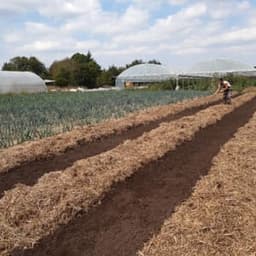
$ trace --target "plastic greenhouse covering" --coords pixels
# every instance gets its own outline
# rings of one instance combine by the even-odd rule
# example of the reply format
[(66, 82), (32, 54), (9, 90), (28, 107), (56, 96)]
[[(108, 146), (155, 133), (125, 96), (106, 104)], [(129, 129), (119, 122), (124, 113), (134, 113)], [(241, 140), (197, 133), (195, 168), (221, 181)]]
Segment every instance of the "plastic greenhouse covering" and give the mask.
[(124, 88), (126, 82), (138, 83), (157, 82), (171, 79), (188, 78), (186, 79), (200, 78), (204, 78), (219, 77), (226, 74), (231, 73), (244, 76), (256, 76), (256, 70), (252, 67), (246, 64), (241, 63), (236, 61), (224, 59), (217, 59), (213, 60), (207, 61), (197, 63), (191, 68), (187, 70), (175, 72), (166, 67), (161, 65), (151, 64), (140, 64), (129, 68), (123, 72), (117, 77), (116, 82), (116, 86), (120, 88)]
[(131, 82), (142, 83), (153, 82), (162, 81), (174, 78), (177, 77), (175, 73), (170, 71), (167, 67), (161, 65), (153, 64), (138, 64), (140, 65), (133, 66), (129, 68), (123, 72), (117, 77), (116, 82), (116, 86), (122, 88), (124, 87), (126, 82)]
[(227, 73), (232, 73), (236, 74), (237, 73), (243, 75), (254, 75), (256, 70), (252, 67), (246, 64), (231, 60), (223, 59), (217, 59), (213, 60), (201, 62), (200, 62), (196, 64), (190, 69), (186, 72), (184, 72), (185, 74), (192, 75), (200, 75), (205, 76), (209, 75), (209, 76), (226, 74)]
[(44, 81), (38, 76), (35, 74), (31, 72), (24, 72), (4, 71), (0, 71), (0, 94), (11, 93), (29, 93), (46, 92), (47, 88)]

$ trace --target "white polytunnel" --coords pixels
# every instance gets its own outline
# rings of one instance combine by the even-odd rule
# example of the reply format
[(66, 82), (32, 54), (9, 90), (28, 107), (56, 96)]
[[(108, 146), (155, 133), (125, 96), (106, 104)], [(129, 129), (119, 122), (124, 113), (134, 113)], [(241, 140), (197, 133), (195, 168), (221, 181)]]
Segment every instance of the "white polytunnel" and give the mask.
[(146, 83), (163, 81), (171, 79), (176, 77), (176, 76), (175, 72), (173, 72), (168, 68), (162, 65), (154, 64), (140, 64), (131, 67), (122, 72), (116, 79), (116, 86), (120, 88), (124, 88), (126, 83), (128, 82), (135, 83)]
[(13, 93), (30, 93), (47, 92), (47, 88), (44, 81), (37, 75), (31, 72), (27, 72), (7, 71), (0, 71), (0, 94)]
[(250, 75), (254, 76), (256, 70), (251, 66), (237, 61), (225, 59), (215, 59), (213, 60), (199, 62), (194, 65), (189, 69), (187, 71), (183, 72), (184, 75), (199, 76), (220, 76), (228, 74), (235, 74), (239, 75), (250, 76)]

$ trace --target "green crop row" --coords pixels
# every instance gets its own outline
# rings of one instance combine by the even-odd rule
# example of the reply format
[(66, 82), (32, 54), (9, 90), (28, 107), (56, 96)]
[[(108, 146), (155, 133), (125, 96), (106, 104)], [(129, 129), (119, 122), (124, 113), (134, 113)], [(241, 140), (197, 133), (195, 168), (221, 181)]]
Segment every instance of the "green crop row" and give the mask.
[(0, 148), (6, 148), (26, 141), (38, 139), (71, 130), (75, 126), (82, 126), (99, 122), (112, 117), (117, 118), (134, 111), (152, 106), (172, 103), (194, 97), (207, 95), (209, 92), (201, 92), (189, 90), (187, 91), (156, 91), (125, 90), (121, 91), (89, 92), (86, 93), (82, 92), (59, 92), (38, 94), (26, 95), (0, 95)]

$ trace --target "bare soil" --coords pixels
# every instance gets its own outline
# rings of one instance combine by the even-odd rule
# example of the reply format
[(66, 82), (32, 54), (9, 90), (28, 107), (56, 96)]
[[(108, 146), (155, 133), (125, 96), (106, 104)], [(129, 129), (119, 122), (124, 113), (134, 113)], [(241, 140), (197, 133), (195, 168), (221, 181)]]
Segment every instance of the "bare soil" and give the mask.
[(124, 181), (113, 186), (111, 191), (107, 194), (100, 205), (91, 209), (86, 213), (80, 212), (71, 222), (66, 225), (61, 226), (58, 230), (43, 240), (31, 250), (16, 250), (10, 255), (26, 255), (41, 256), (46, 255), (63, 256), (67, 255), (78, 256), (86, 255), (89, 256), (108, 256), (112, 255), (129, 256), (136, 255), (137, 251), (155, 234), (159, 233), (161, 227), (165, 219), (170, 217), (177, 206), (190, 196), (194, 186), (201, 177), (207, 174), (211, 167), (214, 156), (219, 153), (221, 147), (229, 140), (230, 140), (238, 128), (246, 124), (256, 110), (256, 98), (231, 112), (215, 124), (207, 127), (198, 131), (192, 141), (186, 142), (177, 147), (175, 151), (171, 151), (158, 160), (150, 163), (142, 168)]
[(44, 158), (24, 163), (17, 167), (10, 169), (8, 172), (0, 173), (0, 197), (2, 197), (4, 192), (12, 188), (18, 184), (23, 184), (31, 186), (37, 183), (38, 179), (45, 174), (51, 172), (59, 171), (71, 166), (75, 161), (96, 155), (109, 150), (129, 139), (136, 139), (144, 133), (157, 128), (161, 123), (173, 121), (185, 116), (192, 115), (197, 112), (208, 107), (215, 105), (221, 102), (221, 100), (216, 100), (216, 101), (208, 103), (182, 111), (176, 114), (171, 114), (163, 118), (139, 125), (108, 136), (102, 137), (90, 142), (85, 142), (81, 141), (74, 147), (67, 148), (64, 153), (53, 156), (50, 155)]
[(215, 157), (209, 174), (198, 182), (191, 197), (175, 209), (175, 213), (170, 218), (166, 219), (159, 234), (155, 236), (145, 244), (144, 249), (137, 253), (140, 256), (144, 255), (151, 256), (161, 256), (166, 255), (170, 256), (183, 255), (196, 256), (200, 255), (205, 256), (212, 255), (216, 256), (229, 255), (255, 255), (256, 251), (256, 192), (255, 188), (256, 182), (255, 162), (256, 150), (256, 112), (247, 124), (238, 130), (234, 137), (226, 143)]
[(194, 99), (186, 100), (173, 104), (152, 107), (131, 113), (121, 118), (115, 119), (109, 119), (99, 123), (82, 127), (75, 127), (72, 131), (34, 141), (23, 143), (0, 151), (0, 173), (8, 172), (9, 170), (22, 165), (28, 163), (42, 159), (48, 159), (64, 153), (69, 150), (76, 147), (81, 144), (87, 144), (98, 139), (120, 133), (138, 126), (159, 120), (169, 115), (173, 115), (191, 108), (200, 106), (215, 102), (220, 99), (220, 95), (211, 95), (209, 96)]
[(163, 123), (158, 127), (134, 140), (128, 140), (113, 149), (95, 156), (75, 162), (72, 166), (64, 170), (57, 172), (46, 174), (38, 180), (37, 184), (33, 186), (18, 185), (16, 188), (6, 191), (4, 196), (0, 201), (0, 255), (8, 255), (16, 248), (32, 248), (42, 239), (48, 235), (54, 233), (60, 225), (64, 225), (73, 220), (80, 211), (88, 212), (94, 204), (99, 204), (106, 194), (110, 191), (112, 186), (119, 181), (123, 181), (139, 170), (144, 166), (163, 157), (166, 153), (174, 150), (179, 145), (187, 141), (192, 140), (196, 132), (203, 128), (215, 123), (222, 118), (255, 98), (255, 94), (244, 94), (234, 101), (232, 105), (224, 105), (222, 104), (210, 107), (191, 116), (181, 118), (173, 122)]

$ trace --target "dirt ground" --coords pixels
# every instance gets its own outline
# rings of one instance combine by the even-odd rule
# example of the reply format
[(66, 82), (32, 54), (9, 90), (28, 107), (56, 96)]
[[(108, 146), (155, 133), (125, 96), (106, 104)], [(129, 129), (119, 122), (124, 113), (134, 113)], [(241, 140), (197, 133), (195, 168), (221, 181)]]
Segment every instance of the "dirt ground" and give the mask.
[(161, 123), (173, 121), (185, 116), (193, 115), (197, 112), (206, 108), (220, 103), (220, 99), (212, 102), (203, 104), (199, 106), (188, 108), (180, 112), (168, 115), (162, 118), (157, 119), (147, 123), (145, 123), (141, 119), (141, 125), (135, 126), (107, 136), (103, 136), (91, 141), (84, 143), (80, 142), (75, 146), (66, 150), (61, 154), (59, 154), (32, 161), (26, 162), (3, 173), (0, 172), (0, 197), (3, 196), (4, 191), (11, 189), (17, 184), (23, 184), (31, 186), (37, 183), (38, 179), (46, 173), (59, 171), (72, 166), (74, 162), (89, 157), (105, 152), (114, 148), (118, 145), (123, 143), (126, 140), (136, 139), (144, 133), (157, 128)]
[(191, 100), (187, 100), (174, 104), (154, 107), (133, 113), (119, 119), (108, 120), (95, 125), (91, 125), (84, 127), (75, 129), (69, 132), (35, 141), (31, 142), (27, 142), (4, 150), (0, 150), (0, 173), (5, 173), (17, 167), (25, 166), (34, 162), (47, 159), (44, 163), (51, 159), (67, 153), (72, 153), (72, 151), (77, 150), (75, 153), (86, 150), (86, 149), (90, 144), (107, 137), (111, 140), (118, 134), (125, 133), (130, 130), (140, 129), (142, 133), (144, 128), (140, 128), (140, 126), (149, 125), (149, 130), (152, 123), (152, 127), (157, 126), (159, 122), (173, 118), (173, 115), (183, 115), (182, 112), (193, 113), (194, 110), (206, 107), (209, 105), (216, 104), (220, 101), (220, 96), (209, 96)]
[[(162, 124), (157, 128), (136, 139), (125, 142), (109, 151), (87, 159), (76, 162), (71, 168), (46, 175), (40, 179), (33, 187), (19, 186), (15, 189), (8, 191), (0, 201), (0, 223), (1, 229), (0, 250), (6, 246), (7, 241), (17, 246), (18, 241), (22, 243), (33, 243), (36, 236), (40, 237), (42, 233), (52, 232), (48, 238), (42, 240), (31, 252), (17, 249), (12, 255), (18, 255), (44, 253), (51, 255), (65, 255), (63, 251), (67, 250), (68, 255), (80, 255), (86, 247), (89, 255), (133, 255), (161, 226), (165, 218), (172, 213), (173, 209), (189, 196), (196, 181), (210, 169), (211, 160), (225, 142), (232, 137), (237, 128), (245, 124), (256, 109), (255, 99), (253, 95), (244, 95), (236, 99), (232, 106), (213, 106), (188, 117), (184, 117), (172, 122)], [(109, 191), (99, 206), (92, 207), (87, 211), (89, 203), (97, 202), (103, 191)], [(68, 235), (70, 229), (79, 236), (79, 247)], [(56, 254), (55, 248), (57, 239), (57, 244), (64, 242), (63, 246), (58, 246), (62, 254)], [(164, 198), (172, 203), (170, 208)], [(212, 126), (212, 131), (203, 136)], [(186, 146), (191, 144), (190, 148), (186, 152)], [(65, 248), (73, 243), (75, 247)], [(106, 245), (114, 240), (111, 247)], [(68, 250), (78, 250), (76, 254)], [(222, 118), (217, 124), (215, 128), (214, 123)], [(182, 144), (175, 151), (175, 146)], [(196, 137), (192, 135), (198, 130)], [(197, 163), (200, 168), (193, 166)], [(58, 228), (61, 223), (65, 225)], [(218, 129), (218, 124), (223, 125)], [(92, 229), (86, 229), (87, 225)], [(125, 254), (127, 250), (131, 254)], [(127, 247), (132, 248), (130, 252)], [(200, 158), (205, 160), (200, 162)], [(119, 238), (124, 236), (124, 240)], [(83, 222), (87, 223), (84, 227)], [(113, 186), (119, 180), (121, 181)]]
[(114, 255), (130, 256), (136, 254), (153, 235), (159, 233), (160, 229), (166, 218), (170, 217), (174, 211), (176, 207), (189, 197), (198, 179), (207, 174), (211, 167), (213, 158), (218, 154), (222, 146), (233, 137), (238, 128), (246, 124), (256, 110), (256, 103), (255, 100), (226, 115), (222, 120), (215, 124), (205, 128), (196, 133), (195, 137), (190, 141), (178, 146), (175, 151), (169, 152), (157, 161), (152, 162), (142, 168), (124, 182), (116, 184), (106, 196), (100, 205), (92, 209), (86, 214), (78, 214), (76, 218), (67, 225), (62, 226), (54, 233), (41, 241), (33, 250), (29, 250), (25, 252), (17, 251), (11, 255), (36, 255), (40, 256), (47, 255), (61, 256), (70, 255), (78, 256), (87, 255), (109, 256)]
[(256, 167), (255, 163), (256, 151), (256, 111), (254, 116), (244, 127), (240, 128), (233, 139), (229, 140), (213, 160), (213, 164), (208, 175), (199, 181), (192, 196), (178, 207), (173, 215), (165, 221), (159, 234), (146, 243), (143, 249), (138, 255), (156, 256), (169, 255), (189, 255), (193, 256), (202, 255), (237, 255), (241, 256), (250, 255), (255, 255), (256, 251), (256, 192), (255, 188), (256, 182)]

